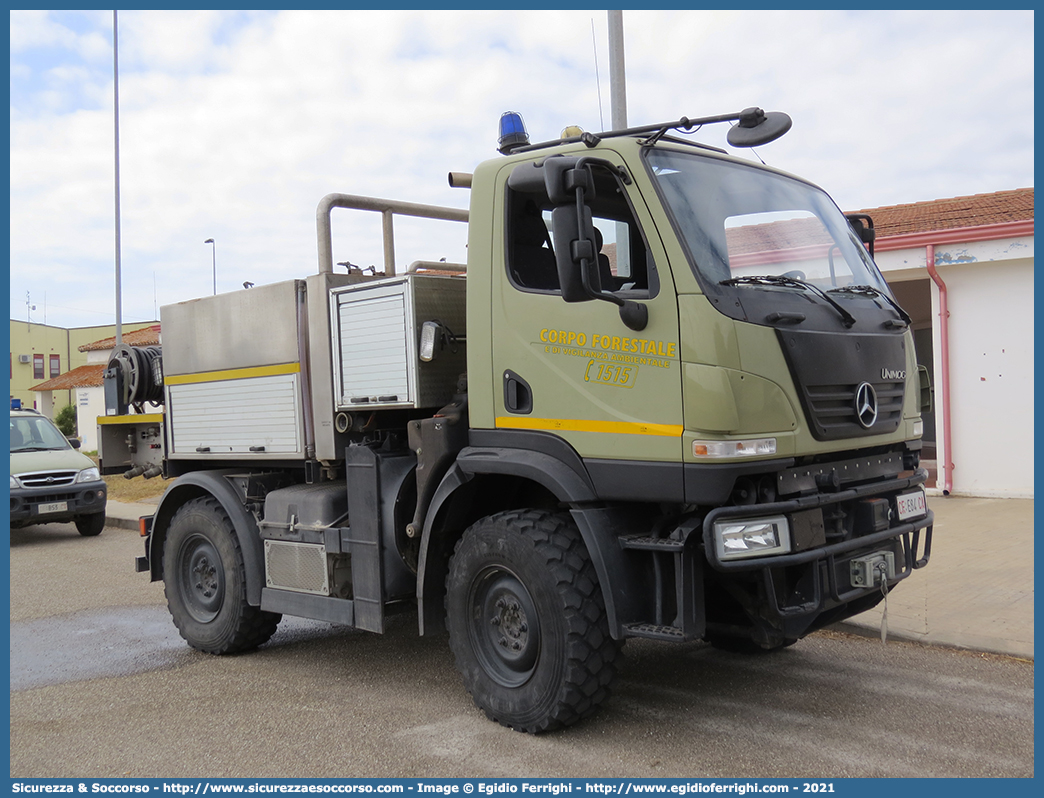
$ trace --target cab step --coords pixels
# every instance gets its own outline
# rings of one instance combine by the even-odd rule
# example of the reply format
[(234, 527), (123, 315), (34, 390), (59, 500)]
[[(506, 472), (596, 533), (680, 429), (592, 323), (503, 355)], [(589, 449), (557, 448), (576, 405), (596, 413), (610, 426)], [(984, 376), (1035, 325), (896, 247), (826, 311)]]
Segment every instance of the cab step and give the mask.
[(686, 541), (669, 538), (661, 538), (642, 536), (633, 536), (631, 537), (621, 537), (620, 541), (623, 548), (628, 549), (669, 553), (683, 551)]
[(687, 639), (682, 629), (674, 626), (660, 625), (649, 623), (633, 623), (623, 625), (626, 637), (637, 637), (672, 642), (681, 642)]

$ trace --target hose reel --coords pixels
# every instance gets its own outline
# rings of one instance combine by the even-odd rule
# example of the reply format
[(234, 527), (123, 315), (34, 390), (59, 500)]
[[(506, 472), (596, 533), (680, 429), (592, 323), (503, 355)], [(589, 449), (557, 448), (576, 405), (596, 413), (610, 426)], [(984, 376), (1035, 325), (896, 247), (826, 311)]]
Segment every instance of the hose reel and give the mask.
[(106, 388), (106, 410), (111, 410), (119, 415), (125, 414), (128, 407), (134, 407), (136, 412), (141, 413), (146, 402), (158, 407), (163, 401), (162, 347), (158, 346), (137, 347), (121, 344), (114, 349), (105, 372)]

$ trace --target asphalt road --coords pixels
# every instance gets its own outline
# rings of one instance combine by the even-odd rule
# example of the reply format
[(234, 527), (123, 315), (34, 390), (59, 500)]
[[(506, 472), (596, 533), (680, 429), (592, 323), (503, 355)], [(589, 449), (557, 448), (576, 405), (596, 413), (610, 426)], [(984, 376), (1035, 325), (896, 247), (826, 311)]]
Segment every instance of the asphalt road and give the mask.
[(719, 652), (702, 643), (673, 645), (631, 640), (614, 695), (597, 716), (572, 729), (544, 736), (521, 735), (487, 721), (462, 689), (444, 639), (417, 638), (415, 615), (396, 616), (383, 636), (287, 618), (269, 644), (248, 655), (220, 658), (194, 652), (182, 643), (166, 612), (163, 588), (132, 569), (142, 541), (134, 532), (109, 528), (98, 538), (82, 539), (70, 524), (11, 531), (11, 777), (30, 777), (596, 777), (1029, 777), (1033, 775), (1033, 664), (994, 656), (820, 633), (776, 654), (750, 657)]

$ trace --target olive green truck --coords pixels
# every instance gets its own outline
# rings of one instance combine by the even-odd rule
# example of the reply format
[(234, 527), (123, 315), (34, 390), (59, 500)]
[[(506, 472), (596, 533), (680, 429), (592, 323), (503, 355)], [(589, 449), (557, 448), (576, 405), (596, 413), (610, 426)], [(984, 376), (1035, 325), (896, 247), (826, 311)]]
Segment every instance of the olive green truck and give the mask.
[[(608, 697), (625, 640), (696, 641), (734, 650), (771, 651), (876, 605), (890, 588), (929, 561), (933, 516), (925, 501), (926, 470), (920, 467), (922, 388), (907, 314), (897, 305), (872, 258), (873, 220), (845, 216), (823, 191), (803, 180), (680, 136), (703, 124), (730, 122), (729, 144), (749, 147), (769, 142), (790, 128), (789, 116), (752, 110), (595, 134), (565, 131), (561, 140), (531, 145), (517, 114), (502, 117), (500, 157), (449, 179), (470, 190), (470, 211), (341, 194), (325, 196), (317, 210), (319, 265), (311, 276), (162, 307), (162, 352), (119, 349), (106, 371), (107, 416), (100, 418), (102, 469), (176, 477), (142, 528), (146, 548), (135, 567), (164, 584), (172, 619), (191, 647), (216, 654), (242, 652), (266, 643), (285, 614), (381, 633), (391, 612), (416, 608), (420, 635), (445, 633), (467, 690), (490, 718), (517, 730), (539, 733), (587, 718)], [(467, 223), (467, 264), (418, 261), (395, 273), (393, 220), (398, 215)], [(336, 207), (382, 214), (385, 274), (335, 273), (330, 216)]]

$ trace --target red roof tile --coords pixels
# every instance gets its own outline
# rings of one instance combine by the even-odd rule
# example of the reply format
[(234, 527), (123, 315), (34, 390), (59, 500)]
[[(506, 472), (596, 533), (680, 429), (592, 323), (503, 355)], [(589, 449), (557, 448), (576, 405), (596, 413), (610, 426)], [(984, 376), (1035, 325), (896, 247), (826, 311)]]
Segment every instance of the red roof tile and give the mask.
[(1020, 189), (901, 205), (888, 206), (860, 211), (870, 215), (873, 219), (878, 239), (906, 234), (1034, 220), (1034, 188)]
[(104, 383), (103, 375), (106, 368), (106, 364), (90, 364), (81, 366), (43, 383), (30, 388), (31, 391), (39, 392), (89, 387), (101, 387)]
[[(138, 346), (154, 346), (160, 344), (160, 325), (156, 324), (142, 329), (122, 334), (122, 342), (127, 345)], [(80, 352), (110, 350), (116, 347), (115, 335), (95, 342), (83, 345), (78, 348)]]

